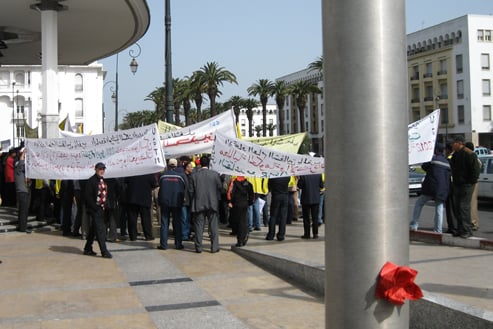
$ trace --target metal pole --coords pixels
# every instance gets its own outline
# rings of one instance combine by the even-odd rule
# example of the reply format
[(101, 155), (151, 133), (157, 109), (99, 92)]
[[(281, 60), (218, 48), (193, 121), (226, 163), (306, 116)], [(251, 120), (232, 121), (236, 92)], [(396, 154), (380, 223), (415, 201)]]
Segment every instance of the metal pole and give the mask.
[(165, 81), (166, 103), (166, 121), (169, 123), (173, 123), (173, 98), (172, 73), (171, 50), (171, 21), (170, 4), (170, 0), (166, 0), (165, 3)]
[(325, 151), (326, 159), (326, 183), (332, 191), (327, 196), (326, 216), (332, 220), (326, 227), (325, 260), (325, 302), (326, 308), (325, 327), (333, 329), (346, 328), (364, 329), (385, 328), (409, 328), (409, 302), (398, 308), (384, 300), (374, 298), (379, 271), (387, 261), (400, 265), (408, 265), (409, 260), (408, 201), (407, 170), (408, 166), (407, 121), (407, 73), (405, 19), (405, 0), (326, 0), (322, 1), (324, 78), (325, 88), (328, 96), (325, 102), (326, 121), (325, 125), (326, 137)]
[(118, 92), (119, 94), (118, 75), (118, 62), (119, 60), (118, 55), (119, 55), (117, 52), (116, 57), (116, 65), (115, 84), (115, 126), (114, 130), (117, 131), (118, 131), (118, 101), (119, 97)]
[[(17, 106), (16, 108), (17, 112), (17, 116), (16, 121), (18, 124), (20, 116), (19, 100), (18, 95), (19, 97), (19, 90), (17, 90), (16, 93), (16, 102)], [(17, 136), (17, 146), (21, 145), (20, 144), (20, 133), (19, 126), (20, 125), (16, 124)]]

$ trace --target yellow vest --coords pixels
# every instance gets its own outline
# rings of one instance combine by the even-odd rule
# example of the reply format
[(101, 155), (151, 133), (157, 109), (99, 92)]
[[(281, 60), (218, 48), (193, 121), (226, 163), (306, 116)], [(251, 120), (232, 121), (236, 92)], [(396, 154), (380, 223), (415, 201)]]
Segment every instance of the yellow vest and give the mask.
[(245, 179), (251, 183), (253, 187), (254, 193), (260, 194), (267, 195), (269, 191), (268, 188), (268, 179), (264, 178), (252, 177), (248, 177)]

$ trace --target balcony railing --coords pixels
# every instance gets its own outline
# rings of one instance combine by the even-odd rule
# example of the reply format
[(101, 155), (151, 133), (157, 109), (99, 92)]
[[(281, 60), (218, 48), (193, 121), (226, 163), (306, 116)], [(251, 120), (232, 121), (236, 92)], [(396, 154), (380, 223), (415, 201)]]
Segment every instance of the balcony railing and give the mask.
[(432, 73), (425, 73), (424, 75), (423, 73), (423, 78), (431, 78), (433, 76)]

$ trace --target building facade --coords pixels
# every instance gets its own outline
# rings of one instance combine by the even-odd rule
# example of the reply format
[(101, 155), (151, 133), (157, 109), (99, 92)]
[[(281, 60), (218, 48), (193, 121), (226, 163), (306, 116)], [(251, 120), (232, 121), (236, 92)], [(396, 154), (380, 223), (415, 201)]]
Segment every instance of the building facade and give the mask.
[[(324, 110), (324, 92), (323, 77), (321, 73), (316, 70), (310, 69), (305, 69), (277, 78), (276, 81), (285, 81), (286, 85), (289, 86), (301, 80), (311, 82), (317, 85), (322, 92), (319, 94), (310, 94), (307, 98), (304, 114), (305, 118), (305, 125), (304, 130), (310, 140), (310, 147), (312, 152), (323, 155), (324, 149), (324, 125), (325, 121)], [(288, 95), (285, 100), (284, 109), (283, 108), (285, 121), (286, 122), (278, 124), (284, 124), (286, 134), (291, 134), (301, 132), (299, 112), (295, 99), (292, 95)]]
[[(42, 79), (41, 66), (36, 65), (28, 66), (15, 66), (7, 65), (0, 67), (0, 140), (2, 144), (2, 148), (6, 148), (19, 145), (21, 141), (25, 139), (30, 127), (34, 129), (39, 128), (37, 132), (38, 137), (42, 136), (40, 120), (44, 112), (42, 106)], [(70, 122), (73, 129), (86, 134), (95, 134), (103, 132), (103, 85), (104, 75), (103, 66), (96, 62), (87, 66), (58, 66), (58, 113), (60, 122), (68, 116)]]
[(493, 52), (492, 32), (493, 28), (493, 16), (475, 15), (466, 15), (407, 35), (407, 46), (409, 78), (409, 113), (410, 121), (416, 121), (430, 113), (436, 109), (440, 109), (439, 139), (444, 141), (451, 135), (463, 135), (466, 139), (477, 145), (493, 148), (493, 134), (491, 82), (493, 78), (493, 71), (490, 63)]
[[(247, 113), (247, 109), (241, 109), (240, 114), (238, 119), (239, 123), (239, 127), (241, 134), (245, 137), (262, 137), (262, 131), (261, 129), (263, 121), (262, 107), (260, 106), (252, 109), (253, 113), (251, 127), (252, 125), (252, 136), (249, 135), (250, 127), (250, 123), (248, 119)], [(267, 104), (266, 128), (266, 132), (267, 136), (278, 136), (277, 130), (278, 132), (277, 123), (278, 123), (277, 116), (277, 106), (274, 104)]]
[[(493, 79), (491, 60), (493, 49), (492, 35), (493, 31), (493, 16), (479, 15), (466, 15), (407, 35), (408, 81), (408, 93), (409, 107), (405, 110), (409, 111), (409, 123), (417, 121), (435, 110), (440, 109), (440, 119), (438, 140), (445, 142), (448, 138), (459, 134), (475, 144), (493, 149), (493, 132), (491, 83)], [(323, 155), (324, 143), (324, 92), (320, 94), (308, 96), (305, 111), (305, 130), (310, 138), (312, 151)], [(286, 119), (284, 123), (287, 133), (300, 132), (298, 111), (293, 96), (287, 96), (284, 109)], [(306, 69), (275, 79), (283, 80), (289, 85), (300, 80), (314, 81), (322, 91), (324, 90), (322, 74), (314, 70)], [(330, 91), (327, 91), (326, 97), (330, 97)]]

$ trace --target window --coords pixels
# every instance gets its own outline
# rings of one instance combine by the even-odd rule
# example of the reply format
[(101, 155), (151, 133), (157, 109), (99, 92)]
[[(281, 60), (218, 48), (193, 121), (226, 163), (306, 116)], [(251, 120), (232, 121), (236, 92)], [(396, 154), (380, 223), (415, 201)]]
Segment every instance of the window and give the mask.
[(25, 82), (25, 75), (23, 71), (17, 71), (14, 73), (16, 84), (16, 86), (24, 86)]
[(448, 87), (447, 83), (441, 83), (440, 86), (440, 98), (443, 99), (448, 99)]
[(458, 109), (458, 123), (460, 124), (464, 124), (465, 122), (465, 116), (464, 105), (459, 105), (457, 109)]
[(483, 79), (482, 82), (482, 92), (483, 96), (490, 96), (491, 94), (490, 84), (490, 80), (488, 79)]
[(411, 102), (414, 103), (419, 103), (420, 95), (419, 91), (419, 87), (416, 87), (412, 89), (412, 97)]
[(458, 80), (457, 83), (457, 98), (459, 99), (463, 99), (464, 97), (464, 87), (463, 80)]
[(413, 111), (412, 112), (412, 118), (413, 122), (420, 120), (420, 114), (419, 110), (415, 110)]
[(433, 87), (430, 83), (429, 85), (425, 85), (425, 96), (424, 101), (433, 101)]
[(76, 98), (75, 101), (75, 115), (78, 119), (79, 118), (83, 117), (84, 113), (83, 112), (83, 99), (81, 98)]
[(492, 40), (491, 36), (492, 32), (491, 30), (485, 30), (485, 38), (484, 36), (485, 41), (487, 41), (491, 42)]
[(463, 71), (463, 57), (460, 53), (460, 55), (456, 55), (456, 73), (462, 73)]
[(489, 105), (484, 105), (483, 108), (483, 121), (491, 121), (491, 106)]
[(241, 119), (240, 123), (241, 121), (241, 126), (245, 126), (246, 124), (245, 119)]
[(477, 30), (477, 40), (480, 41), (484, 41), (484, 31), (482, 30)]
[(273, 119), (269, 119), (268, 122), (268, 124), (273, 124)]
[(481, 54), (481, 68), (484, 70), (489, 70), (490, 68), (490, 58), (488, 53), (485, 53)]
[(438, 73), (438, 75), (442, 75), (447, 74), (447, 60), (445, 59), (441, 60), (440, 61), (440, 69)]
[(8, 71), (0, 71), (0, 86), (2, 87), (6, 87), (10, 86), (10, 75)]
[(411, 80), (419, 80), (419, 67), (420, 66), (416, 65), (412, 67), (413, 72), (412, 75)]
[(444, 124), (448, 124), (448, 108), (444, 107), (445, 108), (440, 108), (440, 123), (446, 125)]
[(74, 78), (75, 90), (76, 91), (83, 91), (83, 78), (81, 74), (76, 74)]
[(432, 71), (432, 63), (430, 62), (431, 63), (426, 63), (426, 73), (424, 74), (424, 78), (432, 77), (433, 76)]

